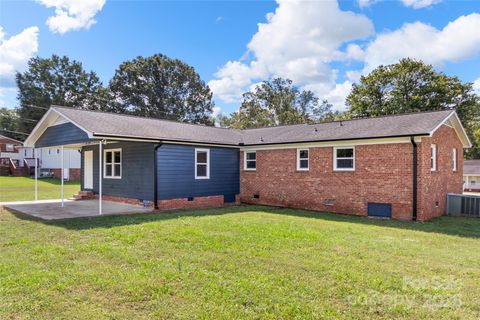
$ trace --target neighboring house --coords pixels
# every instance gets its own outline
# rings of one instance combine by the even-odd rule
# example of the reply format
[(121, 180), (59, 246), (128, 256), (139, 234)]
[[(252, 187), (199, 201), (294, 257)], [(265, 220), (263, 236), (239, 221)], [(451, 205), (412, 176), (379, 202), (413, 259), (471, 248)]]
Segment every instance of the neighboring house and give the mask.
[(22, 142), (2, 135), (0, 135), (0, 158), (9, 158), (13, 160), (18, 160), (18, 147), (22, 146), (23, 144)]
[[(18, 156), (20, 168), (26, 165), (32, 166), (34, 164), (35, 152), (36, 150), (39, 164), (39, 168), (42, 172), (51, 171), (55, 177), (60, 178), (61, 176), (61, 155), (60, 148), (41, 148), (34, 150), (34, 148), (22, 146), (18, 148), (19, 153)], [(66, 149), (64, 152), (64, 178), (68, 180), (80, 180), (80, 169), (81, 155), (79, 149)]]
[(478, 160), (465, 160), (464, 163), (463, 174), (464, 190), (469, 191), (480, 191), (480, 159)]
[(81, 174), (81, 190), (104, 194), (104, 200), (134, 202), (151, 201), (160, 209), (218, 206), (228, 203), (241, 202), (361, 215), (380, 216), (406, 220), (425, 220), (444, 214), (447, 192), (462, 193), (463, 149), (472, 146), (454, 110), (410, 114), (308, 125), (294, 125), (245, 130), (226, 129), (161, 120), (59, 107), (51, 107), (24, 143), (30, 147), (60, 147), (82, 150)]

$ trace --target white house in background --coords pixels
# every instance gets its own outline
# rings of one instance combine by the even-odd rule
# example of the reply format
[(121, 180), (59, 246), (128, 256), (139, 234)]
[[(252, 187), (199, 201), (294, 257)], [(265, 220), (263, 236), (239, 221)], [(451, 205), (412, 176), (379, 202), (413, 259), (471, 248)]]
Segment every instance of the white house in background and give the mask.
[(464, 189), (468, 191), (480, 191), (480, 159), (476, 160), (465, 160), (464, 162), (463, 173)]
[[(58, 179), (61, 175), (61, 150), (58, 148), (39, 148), (36, 149), (40, 170), (51, 170)], [(65, 179), (70, 179), (75, 180), (80, 179), (80, 169), (81, 155), (78, 149), (64, 149), (64, 164), (65, 172), (64, 170)], [(23, 146), (18, 148), (19, 165), (23, 168), (25, 162), (34, 164), (34, 160), (35, 156), (33, 148)]]

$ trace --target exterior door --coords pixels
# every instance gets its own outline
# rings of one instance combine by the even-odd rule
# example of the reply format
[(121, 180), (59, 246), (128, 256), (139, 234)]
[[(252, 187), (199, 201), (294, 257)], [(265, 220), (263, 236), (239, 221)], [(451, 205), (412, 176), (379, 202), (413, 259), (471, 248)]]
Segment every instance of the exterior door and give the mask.
[(85, 151), (84, 154), (83, 172), (84, 176), (83, 177), (84, 185), (84, 189), (93, 189), (93, 151), (91, 150), (89, 151)]

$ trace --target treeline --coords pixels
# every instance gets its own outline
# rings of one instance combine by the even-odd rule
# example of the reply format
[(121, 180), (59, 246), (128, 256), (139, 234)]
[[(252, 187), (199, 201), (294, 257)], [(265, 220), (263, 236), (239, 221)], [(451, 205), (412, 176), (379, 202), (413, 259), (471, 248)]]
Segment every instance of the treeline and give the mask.
[(463, 83), (456, 77), (448, 76), (417, 60), (403, 59), (392, 65), (380, 66), (367, 75), (362, 76), (358, 84), (354, 84), (346, 100), (347, 109), (342, 112), (333, 110), (332, 105), (316, 96), (311, 90), (302, 90), (289, 79), (279, 78), (264, 81), (253, 89), (243, 94), (238, 111), (213, 118), (214, 102), (212, 92), (193, 67), (177, 59), (173, 59), (161, 54), (148, 57), (139, 57), (121, 64), (108, 84), (104, 86), (94, 71), (86, 72), (80, 62), (55, 55), (49, 58), (33, 57), (29, 62), (27, 71), (16, 74), (19, 108), (13, 109), (0, 108), (0, 133), (21, 140), (26, 137), (20, 133), (29, 133), (51, 105), (60, 105), (74, 108), (98, 110), (208, 125), (217, 125), (240, 129), (291, 124), (308, 123), (424, 111), (455, 109), (474, 145), (467, 153), (467, 158), (480, 158), (480, 98), (474, 91), (471, 83)]

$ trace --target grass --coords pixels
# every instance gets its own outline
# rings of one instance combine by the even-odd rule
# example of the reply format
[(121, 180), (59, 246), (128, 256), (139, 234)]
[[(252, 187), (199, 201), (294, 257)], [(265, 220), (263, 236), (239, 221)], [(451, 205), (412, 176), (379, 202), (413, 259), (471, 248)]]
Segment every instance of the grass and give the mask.
[(425, 223), (398, 222), (286, 209), (241, 206), (216, 209), (137, 215), (75, 219), (50, 222), (38, 221), (4, 211), (0, 213), (0, 319), (145, 319), (158, 318), (181, 319), (283, 319), (358, 318), (381, 319), (389, 318), (476, 319), (480, 318), (480, 219), (444, 217)]
[[(34, 179), (25, 177), (10, 177), (0, 176), (0, 202), (34, 200), (35, 194)], [(53, 199), (61, 199), (61, 183), (60, 179), (47, 178), (49, 179), (38, 179), (38, 197), (40, 200)], [(65, 197), (68, 198), (77, 193), (80, 189), (80, 185), (79, 181), (66, 181), (64, 185)]]

